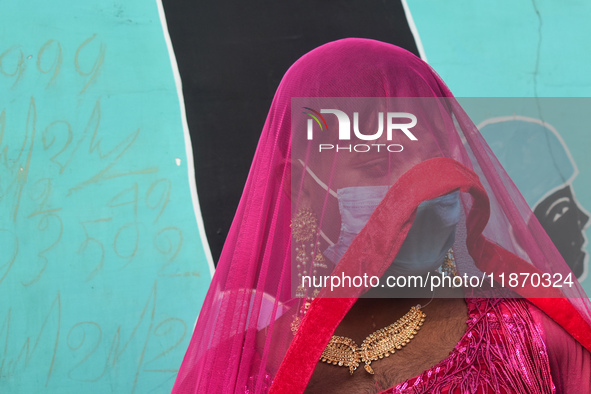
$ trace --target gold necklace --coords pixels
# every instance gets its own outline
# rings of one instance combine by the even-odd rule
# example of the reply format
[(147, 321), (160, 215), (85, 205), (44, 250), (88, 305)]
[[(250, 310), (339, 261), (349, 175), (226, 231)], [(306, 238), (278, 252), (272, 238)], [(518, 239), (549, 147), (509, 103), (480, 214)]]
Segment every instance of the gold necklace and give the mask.
[(319, 360), (329, 364), (348, 367), (351, 375), (357, 368), (361, 362), (365, 362), (364, 369), (371, 374), (375, 374), (370, 365), (372, 361), (376, 361), (395, 353), (395, 350), (400, 350), (410, 342), (414, 337), (425, 321), (426, 314), (420, 310), (421, 306), (417, 305), (412, 307), (406, 314), (394, 323), (375, 332), (366, 337), (360, 347), (351, 339), (347, 337), (337, 336), (333, 336), (324, 350)]

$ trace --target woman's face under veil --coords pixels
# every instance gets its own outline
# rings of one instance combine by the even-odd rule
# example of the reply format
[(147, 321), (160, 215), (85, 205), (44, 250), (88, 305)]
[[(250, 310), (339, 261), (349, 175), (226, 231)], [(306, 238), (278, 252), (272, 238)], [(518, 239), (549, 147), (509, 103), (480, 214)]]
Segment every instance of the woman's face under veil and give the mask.
[[(447, 155), (446, 128), (455, 128), (445, 102), (436, 98), (325, 98), (292, 99), (292, 156), (291, 160), (292, 210), (296, 215), (304, 209), (317, 220), (317, 233), (305, 252), (315, 256), (319, 253), (329, 261), (314, 268), (310, 262), (307, 267), (304, 258), (298, 255), (306, 246), (293, 243), (295, 273), (299, 282), (304, 274), (327, 274), (334, 268), (390, 189), (402, 175), (414, 166), (426, 160)], [(409, 239), (388, 271), (392, 274), (425, 274), (430, 270), (437, 269), (454, 240), (455, 228), (460, 216), (459, 192), (447, 197), (423, 203), (419, 208)], [(319, 111), (307, 106), (311, 100)]]

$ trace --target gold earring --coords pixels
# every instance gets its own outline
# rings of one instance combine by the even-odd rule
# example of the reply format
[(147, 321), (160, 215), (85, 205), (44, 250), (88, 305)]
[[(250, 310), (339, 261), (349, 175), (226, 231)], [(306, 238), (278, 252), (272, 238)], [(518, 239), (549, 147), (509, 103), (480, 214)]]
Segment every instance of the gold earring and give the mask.
[[(306, 298), (307, 294), (307, 290), (301, 282), (302, 275), (308, 275), (309, 269), (314, 276), (319, 268), (327, 268), (324, 257), (319, 250), (318, 231), (318, 221), (314, 213), (308, 209), (300, 209), (292, 219), (290, 224), (292, 236), (297, 243), (295, 250), (298, 274), (298, 280), (299, 284), (296, 293), (296, 298)], [(313, 261), (310, 265), (310, 257), (313, 257)]]
[(298, 309), (291, 324), (291, 330), (294, 336), (297, 332), (301, 322), (305, 315), (312, 301), (319, 293), (319, 289), (314, 289), (310, 298), (308, 295), (308, 289), (302, 285), (302, 276), (307, 275), (310, 269), (315, 276), (319, 268), (327, 268), (324, 257), (319, 249), (320, 243), (318, 240), (318, 220), (314, 213), (308, 209), (299, 209), (295, 216), (292, 218), (290, 226), (293, 239), (297, 243), (295, 249), (296, 259), (298, 274), (298, 286), (296, 292), (296, 298), (302, 298), (301, 305)]
[(313, 299), (304, 299), (301, 307), (298, 311), (294, 317), (294, 319), (291, 323), (291, 330), (293, 335), (295, 336), (298, 330), (300, 325), (303, 318), (307, 312)]
[(450, 248), (447, 253), (443, 262), (441, 270), (445, 275), (453, 277), (458, 276), (457, 266), (456, 265), (453, 250)]

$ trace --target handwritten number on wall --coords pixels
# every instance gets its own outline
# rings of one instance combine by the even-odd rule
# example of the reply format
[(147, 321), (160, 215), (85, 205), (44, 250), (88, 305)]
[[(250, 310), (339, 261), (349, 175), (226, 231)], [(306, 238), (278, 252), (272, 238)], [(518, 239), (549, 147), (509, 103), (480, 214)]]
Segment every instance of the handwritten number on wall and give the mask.
[[(64, 53), (62, 45), (58, 40), (50, 39), (43, 43), (36, 53), (36, 67), (32, 68), (43, 75), (49, 75), (49, 79), (45, 85), (46, 89), (55, 85), (56, 80), (63, 69), (66, 61), (72, 66), (76, 73), (82, 77), (79, 94), (84, 93), (97, 79), (102, 69), (106, 54), (106, 46), (95, 33), (80, 43), (75, 52), (74, 56), (64, 60)], [(22, 80), (27, 70), (27, 58), (24, 54), (32, 49), (13, 46), (0, 51), (0, 75), (12, 79), (11, 88), (15, 88)]]
[(0, 73), (6, 77), (13, 78), (14, 81), (11, 87), (15, 87), (22, 77), (24, 73), (26, 66), (24, 53), (21, 48), (15, 47), (11, 47), (0, 54)]
[[(49, 40), (40, 48), (37, 58), (37, 68), (41, 73), (46, 74), (53, 72), (50, 79), (46, 85), (48, 87), (53, 84), (61, 69), (63, 58), (62, 48), (60, 43), (54, 40)], [(53, 54), (46, 55), (46, 52), (53, 52)], [(46, 60), (46, 56), (50, 58), (50, 60)], [(49, 64), (45, 63), (49, 61)]]
[[(199, 276), (190, 262), (182, 261), (183, 231), (167, 221), (166, 213), (174, 191), (171, 179), (161, 176), (157, 166), (137, 167), (134, 159), (145, 150), (146, 138), (139, 127), (126, 129), (114, 127), (111, 97), (101, 100), (99, 86), (107, 57), (107, 46), (98, 33), (76, 38), (71, 46), (53, 37), (46, 37), (33, 46), (0, 44), (0, 88), (8, 92), (7, 107), (0, 107), (0, 205), (6, 214), (0, 228), (0, 289), (21, 289), (25, 298), (40, 298), (30, 310), (9, 304), (0, 317), (0, 379), (24, 378), (23, 371), (43, 371), (46, 387), (54, 374), (78, 382), (107, 381), (110, 371), (130, 376), (126, 392), (139, 390), (138, 383), (141, 374), (176, 374), (176, 364), (170, 365), (172, 355), (180, 352), (188, 330), (186, 321), (170, 315), (169, 310), (158, 311), (157, 280), (143, 300), (135, 294), (114, 291), (109, 280), (137, 276), (139, 263), (151, 265), (146, 273), (159, 279)], [(122, 320), (105, 315), (104, 308), (136, 303)], [(106, 297), (128, 295), (130, 300), (89, 304), (94, 296)], [(88, 291), (91, 297), (72, 297), (72, 289)], [(139, 261), (139, 255), (150, 257), (151, 261)], [(54, 376), (53, 387), (59, 385)]]

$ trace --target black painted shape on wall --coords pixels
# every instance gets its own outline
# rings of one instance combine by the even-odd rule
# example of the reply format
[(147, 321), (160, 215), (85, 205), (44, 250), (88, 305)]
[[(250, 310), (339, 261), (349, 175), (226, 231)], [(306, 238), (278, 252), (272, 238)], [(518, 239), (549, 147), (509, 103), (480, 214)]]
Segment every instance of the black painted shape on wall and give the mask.
[(589, 217), (580, 209), (575, 200), (570, 185), (566, 186), (558, 190), (539, 203), (534, 209), (534, 213), (560, 253), (573, 272), (578, 278), (581, 277), (584, 271), (584, 265), (586, 254), (583, 248), (585, 241), (583, 232), (589, 219)]
[(418, 55), (418, 51), (401, 5), (399, 1), (275, 1), (213, 1), (163, 0), (168, 27), (183, 83), (183, 89), (195, 163), (196, 182), (206, 233), (215, 263), (219, 257), (241, 195), (259, 137), (275, 91), (285, 71), (301, 56), (312, 49), (327, 42), (346, 37), (363, 37), (393, 43)]

